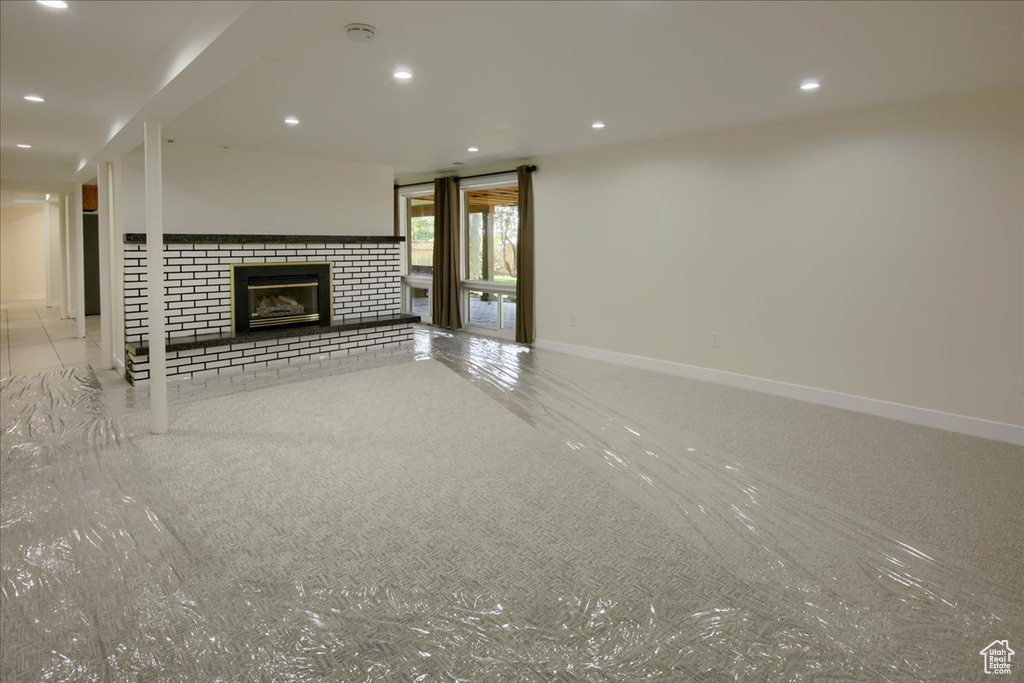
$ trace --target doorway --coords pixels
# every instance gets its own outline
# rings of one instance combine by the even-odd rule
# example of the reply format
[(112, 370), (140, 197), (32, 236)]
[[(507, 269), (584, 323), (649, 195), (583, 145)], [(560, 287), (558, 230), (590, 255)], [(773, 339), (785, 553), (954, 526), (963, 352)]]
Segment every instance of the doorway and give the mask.
[(98, 215), (94, 213), (83, 213), (83, 247), (84, 269), (84, 308), (85, 315), (99, 315), (101, 311), (99, 249)]

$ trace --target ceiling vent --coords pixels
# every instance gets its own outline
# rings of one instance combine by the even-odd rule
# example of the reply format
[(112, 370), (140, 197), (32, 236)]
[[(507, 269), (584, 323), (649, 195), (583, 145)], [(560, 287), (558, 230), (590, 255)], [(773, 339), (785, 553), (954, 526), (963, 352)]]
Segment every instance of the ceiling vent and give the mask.
[(377, 31), (374, 27), (368, 24), (358, 23), (347, 24), (345, 28), (348, 37), (352, 40), (358, 42), (368, 42), (374, 39)]

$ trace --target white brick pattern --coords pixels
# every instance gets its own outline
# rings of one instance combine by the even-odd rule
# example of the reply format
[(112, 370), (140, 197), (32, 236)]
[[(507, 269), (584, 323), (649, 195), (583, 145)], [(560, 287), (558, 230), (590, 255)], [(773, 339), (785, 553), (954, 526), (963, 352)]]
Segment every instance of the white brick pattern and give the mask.
[[(346, 331), (329, 331), (294, 337), (225, 345), (192, 350), (167, 352), (167, 377), (176, 379), (230, 374), (252, 369), (272, 367), (300, 362), (346, 356), (351, 354), (397, 348), (412, 341), (413, 333), (411, 325), (405, 325), (369, 328)], [(136, 357), (129, 352), (127, 356), (127, 372), (133, 384), (149, 381), (149, 357)]]
[[(166, 328), (170, 341), (187, 339), (199, 335), (231, 333), (231, 264), (329, 262), (332, 266), (332, 303), (334, 322), (367, 320), (401, 313), (400, 244), (391, 242), (299, 243), (205, 243), (164, 245)], [(226, 374), (252, 368), (269, 367), (313, 359), (331, 358), (362, 351), (392, 348), (412, 341), (412, 327), (408, 324), (371, 327), (353, 330), (312, 330), (306, 335), (234, 344), (227, 340), (222, 346), (167, 352), (167, 376), (176, 378)], [(129, 243), (124, 245), (125, 344), (138, 345), (147, 341), (148, 315), (145, 244)], [(127, 352), (126, 375), (132, 383), (149, 380), (149, 358)]]
[[(231, 328), (230, 311), (230, 263), (327, 262), (332, 263), (333, 313), (335, 320), (355, 320), (399, 313), (401, 308), (400, 269), (400, 245), (396, 243), (299, 243), (295, 244), (250, 243), (246, 244), (164, 244), (166, 330), (170, 339), (214, 333), (229, 333)], [(148, 320), (145, 244), (124, 244), (125, 338), (129, 344), (144, 341)]]

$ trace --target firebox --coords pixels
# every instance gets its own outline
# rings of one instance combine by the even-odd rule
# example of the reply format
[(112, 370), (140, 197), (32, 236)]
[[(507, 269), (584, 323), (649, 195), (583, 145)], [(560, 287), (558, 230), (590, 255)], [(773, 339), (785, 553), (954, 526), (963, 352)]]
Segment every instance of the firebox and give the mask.
[(331, 324), (331, 264), (327, 262), (315, 263), (295, 263), (232, 264), (232, 332), (238, 334), (272, 328), (311, 326), (327, 326)]

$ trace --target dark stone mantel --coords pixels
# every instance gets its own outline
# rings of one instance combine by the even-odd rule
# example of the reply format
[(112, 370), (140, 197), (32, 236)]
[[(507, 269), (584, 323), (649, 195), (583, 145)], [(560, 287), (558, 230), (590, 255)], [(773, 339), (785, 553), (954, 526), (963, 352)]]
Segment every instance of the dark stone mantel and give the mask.
[[(290, 235), (236, 234), (180, 233), (168, 233), (163, 235), (163, 244), (229, 244), (262, 243), (394, 243), (405, 241), (405, 237), (389, 235)], [(124, 233), (124, 244), (146, 244), (146, 233)]]
[[(420, 316), (413, 314), (397, 314), (346, 320), (336, 320), (330, 326), (312, 326), (292, 328), (281, 328), (255, 331), (237, 335), (228, 333), (169, 338), (166, 342), (166, 351), (181, 351), (276, 339), (315, 335), (326, 332), (352, 330), (420, 323)], [(129, 353), (136, 356), (148, 355), (148, 342), (129, 342), (125, 345)]]

